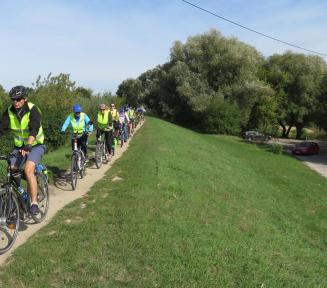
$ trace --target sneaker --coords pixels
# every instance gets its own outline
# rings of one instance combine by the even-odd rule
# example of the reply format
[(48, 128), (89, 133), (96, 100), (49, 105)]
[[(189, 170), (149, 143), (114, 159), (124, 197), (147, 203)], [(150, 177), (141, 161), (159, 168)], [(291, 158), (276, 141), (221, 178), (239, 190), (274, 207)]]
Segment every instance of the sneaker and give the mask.
[(30, 207), (30, 211), (29, 211), (32, 215), (36, 215), (40, 213), (40, 212), (39, 208), (37, 204), (32, 204)]
[(89, 161), (89, 160), (88, 156), (85, 156), (85, 161), (83, 162), (88, 163)]

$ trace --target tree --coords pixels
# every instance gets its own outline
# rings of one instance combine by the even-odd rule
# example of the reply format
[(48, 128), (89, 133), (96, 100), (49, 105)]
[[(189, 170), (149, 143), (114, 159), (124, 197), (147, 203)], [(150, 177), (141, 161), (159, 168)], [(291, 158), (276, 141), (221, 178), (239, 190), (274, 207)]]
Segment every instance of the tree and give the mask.
[(120, 84), (116, 93), (118, 97), (124, 97), (129, 105), (136, 106), (137, 106), (139, 102), (142, 102), (143, 94), (144, 89), (143, 89), (141, 81), (138, 79), (130, 79), (132, 78), (125, 80)]
[[(278, 108), (279, 116), (278, 120), (283, 129), (283, 136), (287, 137), (292, 126), (296, 126), (296, 138), (300, 139), (304, 127), (310, 123), (315, 118), (316, 108), (318, 105), (318, 98), (320, 94), (320, 90), (322, 78), (326, 70), (326, 64), (322, 58), (317, 56), (308, 56), (307, 55), (288, 52), (282, 55), (274, 55), (268, 58), (267, 65), (267, 79), (277, 92), (278, 100)], [(286, 131), (286, 125), (290, 126)]]

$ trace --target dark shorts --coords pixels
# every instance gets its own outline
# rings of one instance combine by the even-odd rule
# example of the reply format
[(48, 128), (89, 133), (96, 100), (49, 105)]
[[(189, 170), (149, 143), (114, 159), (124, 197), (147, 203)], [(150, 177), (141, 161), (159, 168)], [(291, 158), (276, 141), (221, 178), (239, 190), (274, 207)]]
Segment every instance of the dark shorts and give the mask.
[[(35, 163), (36, 165), (41, 162), (42, 156), (44, 155), (45, 151), (45, 145), (39, 145), (32, 147), (32, 148), (31, 152), (27, 155), (26, 161), (31, 161)], [(18, 168), (22, 168), (22, 167), (25, 162), (25, 161), (24, 157), (22, 157), (19, 151), (22, 149), (18, 148), (15, 148), (12, 152), (11, 154), (14, 155), (10, 158), (11, 164), (11, 166), (14, 166)]]

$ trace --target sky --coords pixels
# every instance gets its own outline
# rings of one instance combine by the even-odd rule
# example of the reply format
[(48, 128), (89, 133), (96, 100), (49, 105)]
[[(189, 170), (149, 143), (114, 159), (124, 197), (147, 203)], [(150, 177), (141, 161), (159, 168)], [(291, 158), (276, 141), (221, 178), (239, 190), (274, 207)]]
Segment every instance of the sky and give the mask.
[[(0, 0), (0, 84), (7, 90), (16, 85), (31, 86), (38, 76), (45, 77), (50, 73), (57, 75), (61, 73), (70, 74), (71, 80), (76, 81), (76, 85), (92, 89), (95, 93), (109, 91), (115, 93), (120, 83), (127, 78), (136, 78), (142, 73), (168, 61), (171, 47), (176, 40), (185, 43), (189, 37), (207, 32), (213, 28), (218, 30), (226, 37), (234, 37), (254, 47), (266, 57), (276, 53), (281, 54), (289, 50), (300, 53), (308, 54), (307, 52), (293, 48), (250, 32), (197, 9), (180, 0)], [(307, 49), (327, 54), (327, 0), (321, 0), (196, 0), (187, 0), (198, 6), (250, 28)]]

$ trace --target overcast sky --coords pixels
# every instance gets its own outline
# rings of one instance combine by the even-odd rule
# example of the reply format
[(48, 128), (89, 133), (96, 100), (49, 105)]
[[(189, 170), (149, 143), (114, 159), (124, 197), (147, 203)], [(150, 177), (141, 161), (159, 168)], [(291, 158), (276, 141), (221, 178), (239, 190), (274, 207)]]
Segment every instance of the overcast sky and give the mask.
[[(126, 78), (135, 78), (143, 72), (169, 60), (170, 49), (174, 41), (179, 40), (185, 42), (189, 36), (207, 32), (212, 28), (216, 28), (226, 37), (234, 37), (253, 46), (265, 56), (290, 50), (301, 53), (305, 52), (262, 37), (231, 24), (190, 6), (179, 0), (19, 0), (0, 0), (0, 84), (7, 90), (18, 84), (29, 86), (35, 81), (38, 75), (44, 77), (50, 72), (55, 75), (59, 73), (69, 73), (78, 86), (89, 88), (96, 92), (111, 91), (115, 93), (119, 84)], [(202, 0), (188, 0), (191, 2), (224, 17), (261, 32), (305, 48), (327, 54), (327, 0), (321, 0)]]

